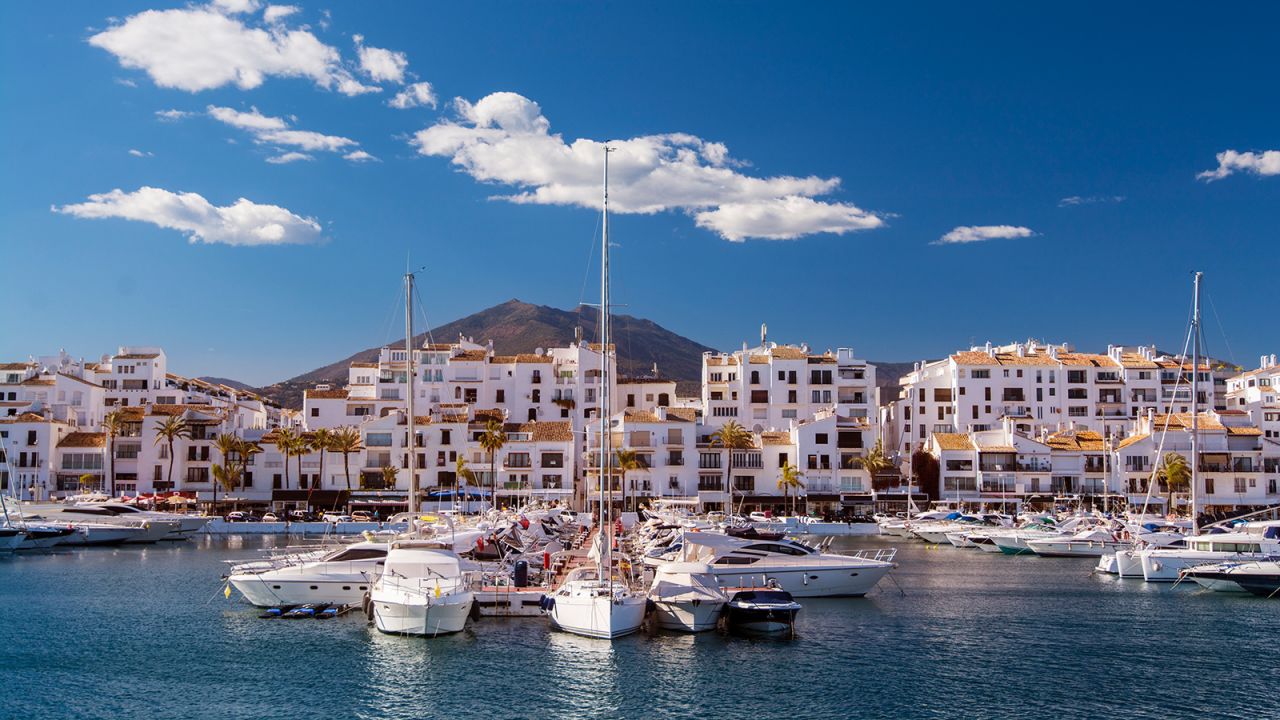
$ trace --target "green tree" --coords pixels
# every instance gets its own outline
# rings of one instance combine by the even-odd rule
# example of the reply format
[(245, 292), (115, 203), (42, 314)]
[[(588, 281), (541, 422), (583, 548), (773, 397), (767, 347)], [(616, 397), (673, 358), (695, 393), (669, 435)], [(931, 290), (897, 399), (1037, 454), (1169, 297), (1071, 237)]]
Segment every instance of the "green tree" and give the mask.
[[(794, 464), (787, 463), (780, 469), (777, 484), (778, 488), (784, 492), (784, 508), (787, 499), (790, 495), (792, 490), (796, 490), (798, 500), (798, 490), (805, 488), (802, 481), (803, 475)], [(792, 499), (792, 514), (795, 515), (796, 511), (795, 505), (797, 499)]]
[(288, 490), (290, 486), (289, 475), (289, 458), (297, 453), (302, 441), (301, 436), (291, 428), (280, 428), (276, 433), (274, 443), (283, 459), (284, 473), (284, 489)]
[(163, 443), (167, 446), (168, 458), (167, 484), (169, 489), (173, 488), (172, 475), (175, 457), (175, 444), (178, 439), (191, 439), (191, 428), (183, 417), (179, 415), (171, 415), (155, 427), (155, 445)]
[(348, 493), (352, 490), (349, 468), (349, 455), (359, 452), (363, 449), (359, 430), (351, 426), (346, 426), (337, 430), (333, 435), (333, 439), (330, 450), (343, 455), (344, 472)]
[(733, 505), (733, 487), (732, 483), (733, 451), (747, 449), (753, 447), (753, 435), (734, 420), (730, 420), (710, 435), (710, 447), (720, 446), (726, 450), (726, 489), (728, 493), (725, 511), (726, 515), (732, 514)]
[(114, 479), (114, 452), (115, 440), (123, 430), (124, 422), (120, 411), (114, 410), (105, 414), (102, 423), (102, 427), (106, 436), (107, 448), (108, 466), (105, 470), (107, 477), (107, 485), (109, 489), (109, 493), (113, 498), (116, 494)]
[[(235, 467), (237, 462), (242, 462), (244, 458), (238, 457), (242, 449), (243, 442), (232, 433), (225, 432), (218, 435), (215, 441), (215, 447), (222, 456), (223, 460), (222, 466), (224, 471), (229, 476), (233, 474), (238, 480), (241, 470)], [(221, 483), (216, 476), (213, 485), (213, 493), (212, 502), (215, 507), (217, 503), (218, 488)], [(218, 469), (217, 464), (213, 469)]]
[(241, 466), (235, 463), (228, 463), (226, 464), (214, 464), (211, 469), (214, 481), (215, 493), (215, 498), (214, 502), (216, 503), (216, 488), (220, 485), (226, 490), (227, 494), (233, 492), (240, 482), (242, 474)]
[(335, 434), (332, 430), (325, 428), (321, 428), (312, 432), (308, 442), (308, 446), (311, 451), (319, 452), (320, 456), (319, 461), (319, 472), (322, 484), (324, 477), (324, 469), (325, 453), (333, 449), (335, 438)]
[(488, 453), (491, 472), (491, 486), (493, 507), (497, 508), (497, 498), (496, 494), (497, 486), (496, 459), (498, 454), (504, 446), (506, 441), (506, 434), (502, 423), (494, 418), (488, 421), (484, 431), (479, 438), (479, 443), (482, 449)]
[[(455, 466), (455, 473), (456, 479), (454, 492), (455, 498), (459, 498), (459, 491), (461, 488), (462, 498), (461, 502), (465, 503), (468, 484), (474, 485), (478, 482), (475, 473), (466, 466), (465, 458), (463, 454), (459, 453), (456, 459)], [(458, 506), (459, 509), (467, 507), (463, 504)]]
[(1162, 457), (1161, 466), (1158, 472), (1158, 478), (1165, 486), (1167, 495), (1166, 508), (1172, 510), (1173, 497), (1175, 493), (1187, 491), (1190, 487), (1190, 483), (1192, 475), (1192, 469), (1184, 456), (1176, 452), (1168, 452)]
[(892, 463), (885, 454), (883, 450), (882, 442), (878, 439), (874, 446), (862, 460), (862, 467), (868, 471), (871, 488), (877, 490), (883, 489), (877, 481), (877, 476), (892, 467)]
[(615, 454), (616, 466), (621, 475), (622, 508), (624, 512), (628, 510), (627, 481), (627, 473), (631, 471), (646, 469), (647, 465), (635, 450), (623, 448), (617, 450)]
[(384, 489), (395, 489), (396, 483), (397, 469), (393, 466), (388, 465), (381, 468), (382, 479)]

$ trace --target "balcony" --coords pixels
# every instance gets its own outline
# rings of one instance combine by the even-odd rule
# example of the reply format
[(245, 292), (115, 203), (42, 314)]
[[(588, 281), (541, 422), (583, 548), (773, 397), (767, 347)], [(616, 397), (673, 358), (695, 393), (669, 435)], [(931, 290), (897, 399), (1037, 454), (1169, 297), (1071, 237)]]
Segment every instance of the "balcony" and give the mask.
[(1231, 471), (1237, 473), (1253, 473), (1260, 472), (1260, 467), (1248, 458), (1234, 459), (1231, 465)]
[[(1021, 472), (1052, 472), (1052, 462), (1046, 461), (1028, 460), (1030, 461), (1020, 461), (1016, 463), (1016, 469)], [(987, 470), (984, 466), (984, 472)]]

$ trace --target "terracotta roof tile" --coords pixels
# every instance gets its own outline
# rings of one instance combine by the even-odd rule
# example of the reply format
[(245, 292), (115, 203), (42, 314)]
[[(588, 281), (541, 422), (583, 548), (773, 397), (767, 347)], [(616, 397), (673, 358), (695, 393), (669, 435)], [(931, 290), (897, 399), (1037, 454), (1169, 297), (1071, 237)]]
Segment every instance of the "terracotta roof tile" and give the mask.
[(932, 436), (942, 450), (972, 450), (976, 448), (967, 434), (957, 433), (933, 433)]
[(0, 371), (26, 370), (33, 366), (29, 363), (0, 363)]
[(312, 388), (304, 391), (304, 397), (308, 399), (347, 399), (349, 395), (347, 388), (331, 389), (318, 389)]
[(668, 421), (692, 422), (696, 422), (697, 418), (697, 410), (693, 408), (667, 408)]
[(58, 443), (57, 447), (62, 448), (100, 448), (105, 446), (105, 434), (101, 432), (72, 432), (63, 437)]
[(485, 360), (488, 355), (487, 350), (480, 349), (478, 350), (465, 350), (450, 358), (450, 362), (480, 362)]
[(1261, 436), (1262, 432), (1259, 428), (1250, 426), (1227, 426), (1226, 429), (1228, 435), (1241, 436)]
[(154, 359), (159, 357), (159, 353), (134, 353), (130, 354), (113, 355), (113, 359), (136, 360)]
[(23, 423), (50, 423), (54, 421), (36, 413), (30, 412), (25, 412), (13, 417), (7, 417), (0, 419), (0, 423), (10, 424)]
[(53, 386), (56, 382), (50, 378), (33, 377), (23, 381), (21, 384), (27, 386)]
[(760, 433), (761, 443), (764, 446), (786, 446), (792, 444), (790, 433), (786, 432), (768, 431)]
[(1105, 441), (1099, 433), (1088, 430), (1058, 432), (1048, 436), (1045, 443), (1053, 449), (1067, 451), (1105, 451)]
[(778, 346), (771, 349), (771, 354), (773, 358), (783, 360), (796, 360), (805, 359), (809, 356), (803, 349), (791, 346)]
[(1121, 449), (1147, 439), (1151, 436), (1148, 434), (1138, 434), (1123, 439), (1116, 445), (1117, 449)]

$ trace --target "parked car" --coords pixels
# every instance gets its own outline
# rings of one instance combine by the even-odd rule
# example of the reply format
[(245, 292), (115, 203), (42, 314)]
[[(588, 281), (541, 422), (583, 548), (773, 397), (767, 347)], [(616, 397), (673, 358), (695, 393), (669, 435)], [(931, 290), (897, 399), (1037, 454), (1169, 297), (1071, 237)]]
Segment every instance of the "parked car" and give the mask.
[(375, 522), (372, 514), (366, 511), (356, 511), (351, 513), (350, 518), (355, 522)]
[(315, 522), (321, 519), (315, 514), (307, 511), (299, 510), (294, 510), (289, 512), (288, 517), (291, 522)]
[(258, 520), (258, 518), (248, 511), (232, 511), (223, 518), (227, 522), (254, 522)]
[(279, 520), (275, 514), (271, 512), (268, 512), (261, 516), (261, 522), (278, 522)]
[(326, 513), (322, 516), (321, 520), (325, 522), (337, 523), (338, 522), (352, 522), (352, 517), (348, 515), (334, 513)]

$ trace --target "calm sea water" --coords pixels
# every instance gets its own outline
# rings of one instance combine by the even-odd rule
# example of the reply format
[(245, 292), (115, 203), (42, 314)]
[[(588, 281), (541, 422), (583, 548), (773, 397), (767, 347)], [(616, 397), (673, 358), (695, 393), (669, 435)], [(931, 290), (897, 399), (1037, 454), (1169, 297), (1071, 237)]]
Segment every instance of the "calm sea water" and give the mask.
[[(1280, 602), (1093, 576), (1090, 561), (994, 556), (976, 551), (900, 543), (900, 568), (867, 599), (805, 600), (794, 640), (760, 640), (718, 634), (637, 636), (610, 644), (549, 631), (543, 619), (484, 619), (462, 634), (432, 640), (381, 636), (356, 615), (330, 621), (261, 621), (253, 608), (222, 598), (223, 560), (256, 556), (269, 540), (208, 540), (140, 548), (68, 550), (0, 558), (0, 718), (287, 718), (654, 717), (1081, 718), (1280, 717), (1275, 694), (1280, 678), (1275, 641)], [(867, 538), (844, 547), (886, 546), (886, 541)]]

